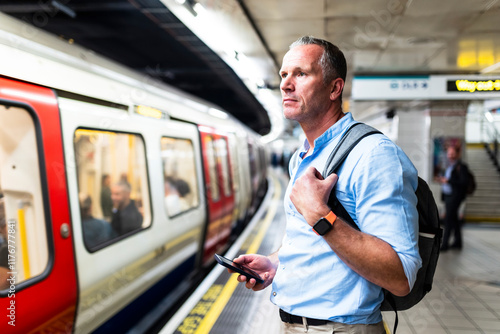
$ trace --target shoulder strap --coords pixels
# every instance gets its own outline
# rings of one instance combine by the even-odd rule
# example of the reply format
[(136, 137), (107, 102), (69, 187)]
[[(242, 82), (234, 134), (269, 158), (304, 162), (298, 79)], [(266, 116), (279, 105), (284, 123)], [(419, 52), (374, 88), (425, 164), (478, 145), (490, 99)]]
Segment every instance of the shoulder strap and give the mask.
[(370, 126), (363, 123), (355, 123), (348, 128), (339, 142), (333, 150), (327, 160), (323, 174), (325, 178), (332, 173), (337, 172), (340, 167), (352, 149), (365, 137), (373, 134), (382, 133)]
[[(380, 133), (381, 132), (363, 123), (355, 123), (347, 130), (328, 158), (323, 173), (324, 178), (333, 173), (336, 173), (351, 151), (362, 139), (370, 135)], [(347, 211), (338, 200), (335, 194), (335, 189), (332, 189), (328, 202), (329, 206), (336, 215), (340, 217), (352, 227), (359, 230), (359, 228)]]

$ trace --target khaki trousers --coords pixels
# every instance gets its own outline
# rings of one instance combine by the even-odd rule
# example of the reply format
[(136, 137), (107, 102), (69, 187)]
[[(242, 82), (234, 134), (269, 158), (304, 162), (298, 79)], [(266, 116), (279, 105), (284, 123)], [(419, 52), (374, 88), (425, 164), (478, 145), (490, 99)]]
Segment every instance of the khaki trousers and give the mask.
[(310, 326), (305, 323), (301, 324), (293, 324), (281, 322), (281, 334), (300, 334), (305, 333), (314, 334), (319, 333), (342, 334), (385, 334), (386, 331), (382, 322), (375, 324), (356, 324), (352, 325), (334, 322), (331, 322), (324, 325), (318, 326)]

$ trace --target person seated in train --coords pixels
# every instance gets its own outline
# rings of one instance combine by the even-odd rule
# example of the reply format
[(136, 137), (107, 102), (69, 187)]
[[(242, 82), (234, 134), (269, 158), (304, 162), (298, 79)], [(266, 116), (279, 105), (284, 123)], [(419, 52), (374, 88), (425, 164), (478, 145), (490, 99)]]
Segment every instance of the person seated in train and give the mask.
[(166, 176), (164, 186), (165, 196), (164, 201), (167, 212), (170, 217), (174, 216), (181, 212), (182, 212), (180, 199), (181, 197), (178, 189), (177, 188), (177, 184), (176, 179), (170, 176)]
[(191, 192), (189, 184), (186, 181), (182, 179), (177, 179), (175, 180), (176, 188), (179, 194), (180, 199), (179, 197), (180, 207), (181, 211), (185, 211), (189, 209), (190, 207), (187, 197), (190, 193)]
[(111, 239), (116, 236), (116, 235), (111, 226), (108, 222), (104, 220), (98, 219), (92, 216), (92, 200), (89, 195), (84, 193), (80, 193), (79, 196), (81, 215), (83, 234), (84, 242), (86, 246), (90, 249), (94, 248), (99, 245)]
[(186, 197), (190, 192), (190, 188), (187, 182), (181, 179), (178, 179), (168, 176), (165, 179), (165, 205), (169, 216), (174, 216), (179, 213), (187, 210), (190, 206), (186, 198)]
[(119, 236), (138, 229), (142, 226), (143, 218), (134, 200), (130, 198), (131, 188), (130, 184), (122, 179), (121, 181), (113, 185), (111, 189), (111, 198), (113, 202), (113, 212), (111, 226)]

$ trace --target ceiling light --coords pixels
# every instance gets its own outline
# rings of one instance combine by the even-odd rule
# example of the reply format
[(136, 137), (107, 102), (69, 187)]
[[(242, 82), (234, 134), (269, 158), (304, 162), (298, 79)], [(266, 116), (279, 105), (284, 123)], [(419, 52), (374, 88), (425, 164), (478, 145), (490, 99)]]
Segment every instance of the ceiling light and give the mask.
[(500, 62), (497, 63), (492, 65), (488, 67), (487, 67), (480, 71), (480, 73), (484, 74), (493, 72), (500, 71)]
[(199, 3), (195, 3), (193, 7), (194, 11), (199, 15), (203, 15), (206, 11), (206, 10), (203, 5)]
[(493, 123), (494, 121), (494, 119), (491, 113), (492, 112), (487, 111), (489, 112), (485, 112), (485, 116), (490, 123)]

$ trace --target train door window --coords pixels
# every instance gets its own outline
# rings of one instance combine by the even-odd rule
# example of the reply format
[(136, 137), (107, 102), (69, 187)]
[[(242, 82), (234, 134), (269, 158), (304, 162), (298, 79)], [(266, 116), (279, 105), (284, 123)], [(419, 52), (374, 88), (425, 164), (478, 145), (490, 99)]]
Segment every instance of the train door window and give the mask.
[(216, 203), (220, 197), (218, 181), (217, 172), (216, 158), (215, 154), (216, 152), (214, 146), (214, 139), (210, 136), (205, 136), (204, 139), (205, 142), (206, 158), (208, 165), (208, 167), (210, 182), (209, 186), (211, 195), (211, 200)]
[(197, 180), (194, 148), (191, 140), (166, 137), (161, 138), (161, 153), (164, 177), (165, 197), (165, 203), (167, 214), (171, 217), (198, 206), (199, 202), (198, 184)]
[(230, 174), (228, 158), (227, 142), (225, 138), (218, 138), (215, 145), (217, 159), (221, 168), (221, 178), (223, 190), (226, 197), (231, 195), (232, 192), (231, 187), (231, 174)]
[(110, 244), (112, 240), (148, 227), (151, 223), (151, 214), (147, 176), (147, 171), (144, 141), (139, 135), (95, 130), (77, 129), (74, 136), (75, 156), (77, 168), (80, 210), (84, 243), (91, 252)]
[[(44, 272), (49, 262), (49, 255), (45, 214), (39, 156), (37, 145), (42, 145), (37, 141), (36, 128), (34, 122), (29, 112), (23, 108), (0, 104), (0, 289), (12, 288), (13, 283), (17, 284), (40, 275)], [(6, 279), (14, 277), (15, 282)]]

